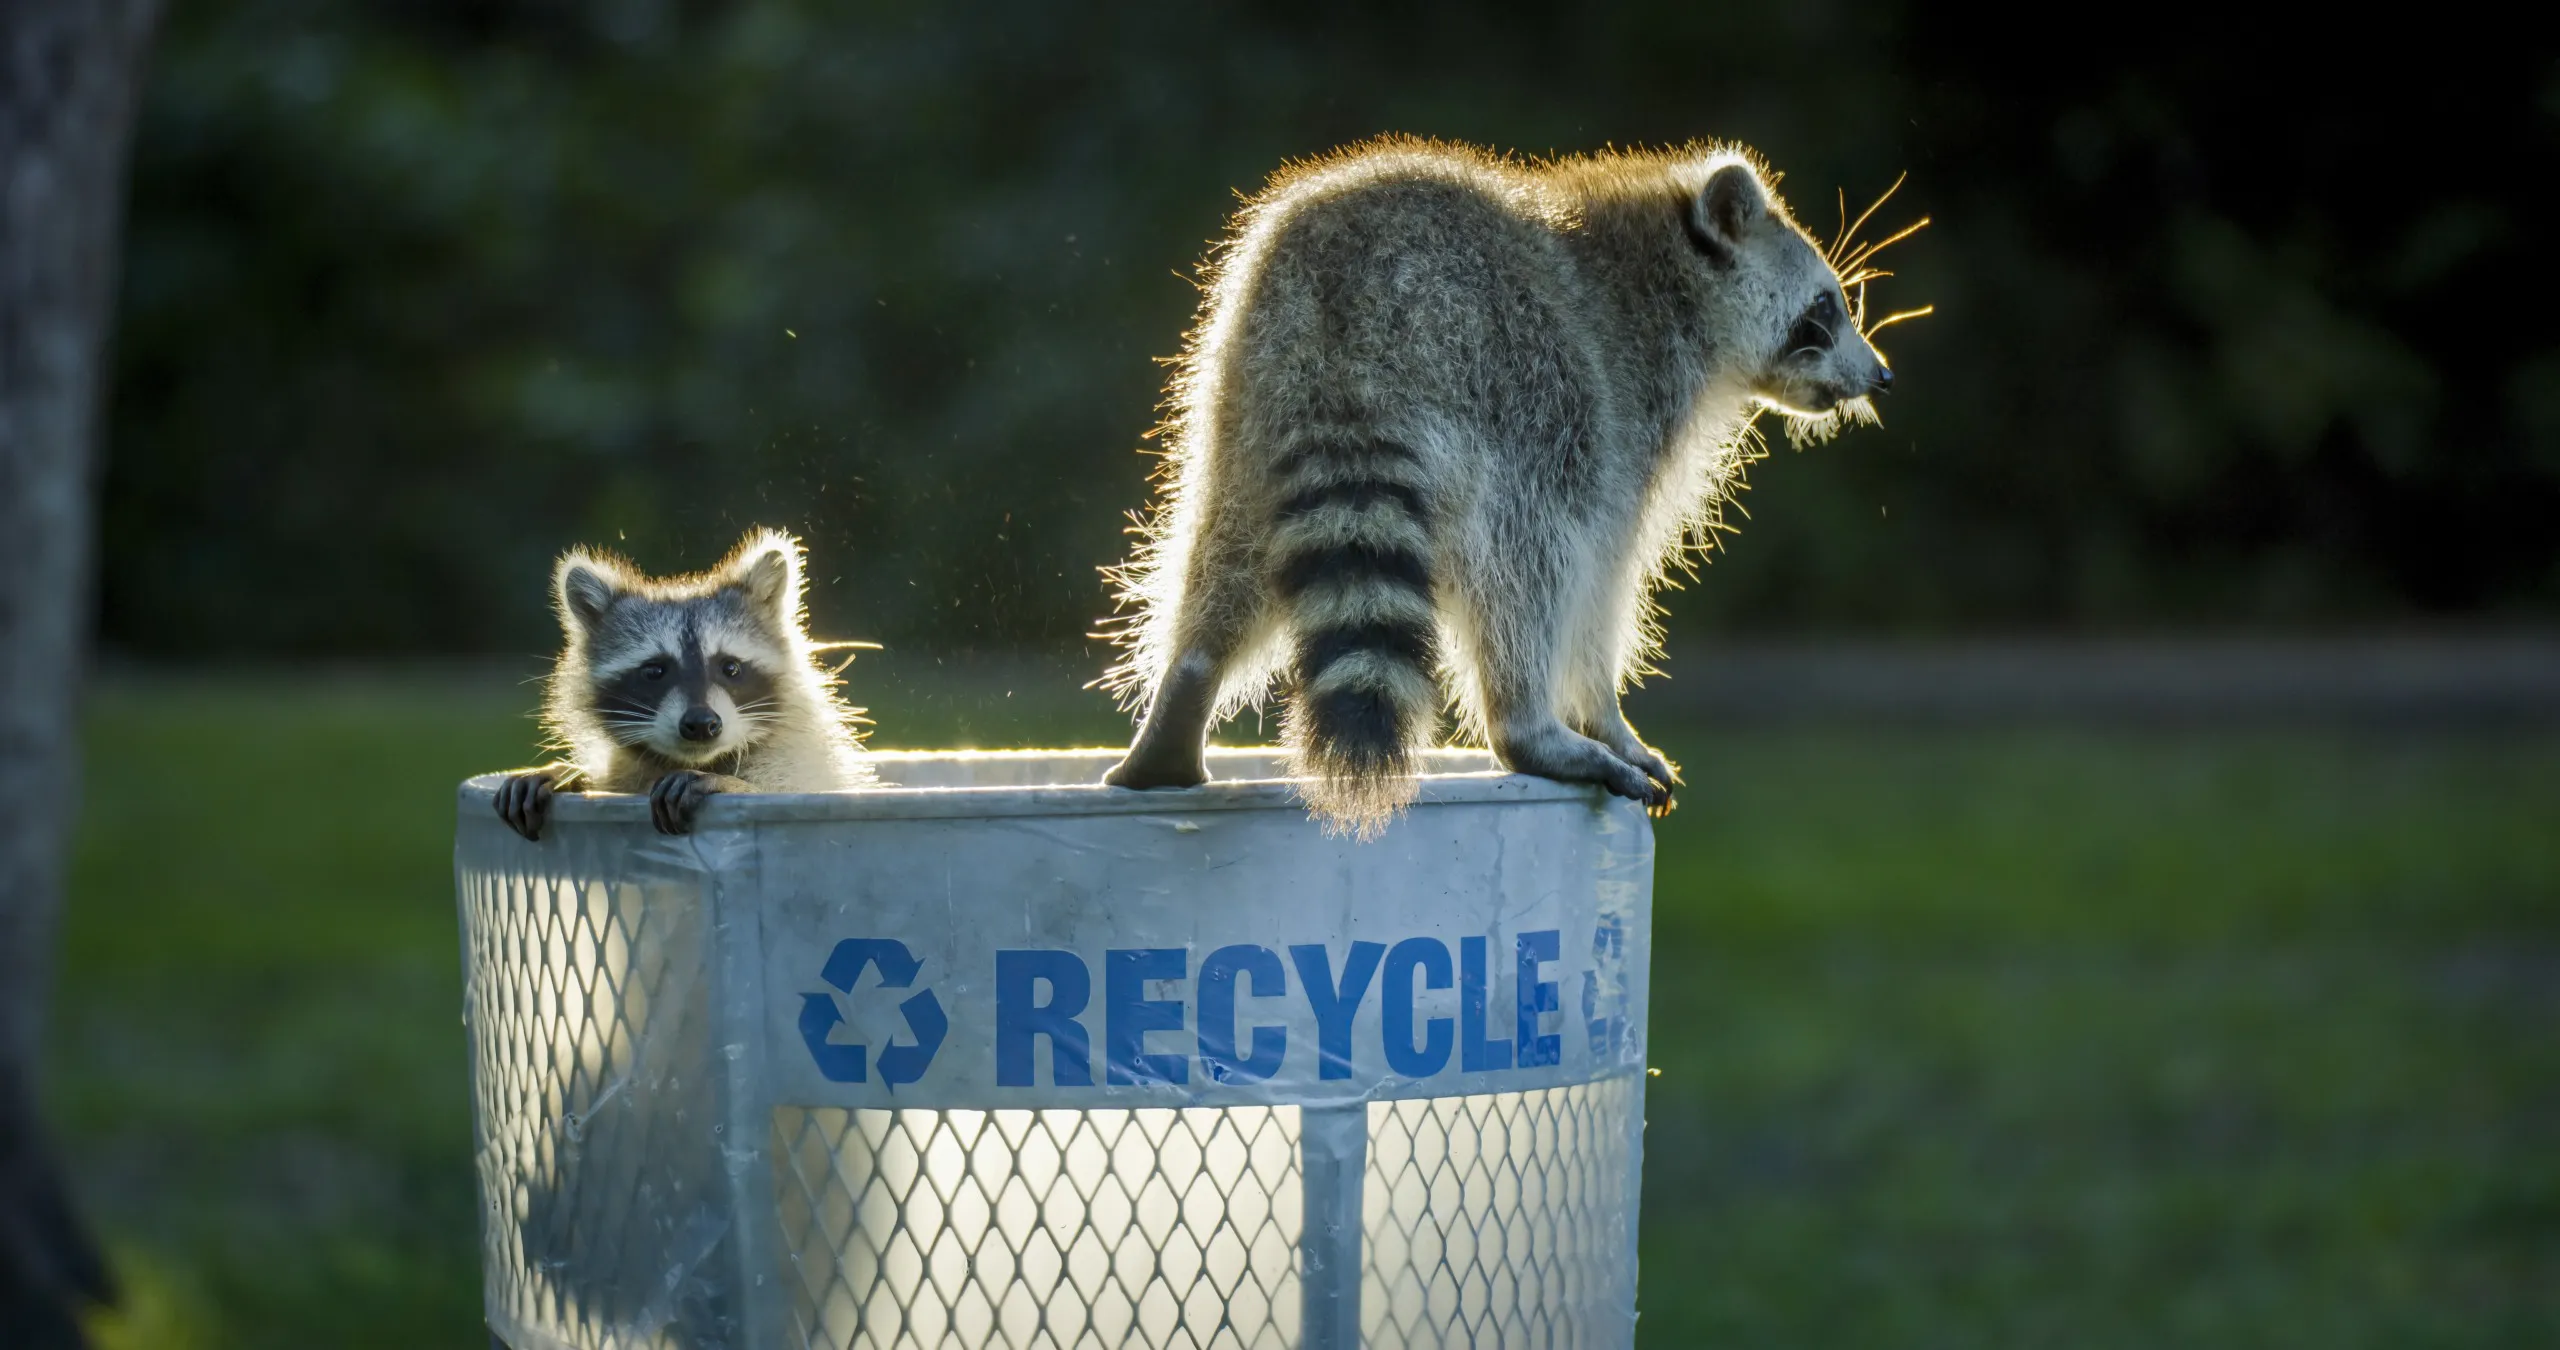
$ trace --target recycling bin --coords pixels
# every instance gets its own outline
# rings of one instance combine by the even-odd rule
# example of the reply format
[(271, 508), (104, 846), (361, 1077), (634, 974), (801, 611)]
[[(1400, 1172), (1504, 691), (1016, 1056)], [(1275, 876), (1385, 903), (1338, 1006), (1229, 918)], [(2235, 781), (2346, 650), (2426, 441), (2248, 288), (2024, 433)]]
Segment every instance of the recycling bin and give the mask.
[(656, 834), (642, 797), (562, 797), (540, 842), (518, 838), (493, 813), (494, 776), (461, 785), (456, 853), (488, 1324), (514, 1350), (748, 1347), (1627, 1346), (1633, 1337), (1652, 866), (1651, 824), (1638, 807), (1583, 788), (1501, 773), (1483, 752), (1430, 751), (1417, 802), (1375, 841), (1329, 836), (1306, 816), (1275, 751), (1216, 750), (1205, 787), (1139, 794), (1096, 785), (1116, 751), (878, 753), (881, 786), (854, 792), (716, 797), (687, 837)]

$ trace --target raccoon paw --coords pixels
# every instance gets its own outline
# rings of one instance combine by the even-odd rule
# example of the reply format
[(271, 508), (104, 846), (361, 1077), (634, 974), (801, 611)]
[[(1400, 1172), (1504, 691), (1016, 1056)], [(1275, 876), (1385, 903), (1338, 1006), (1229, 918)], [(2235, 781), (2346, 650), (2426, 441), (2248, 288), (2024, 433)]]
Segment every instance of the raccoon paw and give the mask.
[(527, 840), (537, 841), (547, 824), (555, 790), (552, 774), (542, 771), (513, 774), (500, 785), (495, 795), (495, 811), (502, 821)]
[(1616, 754), (1642, 771), (1659, 791), (1659, 799), (1647, 802), (1649, 814), (1657, 818), (1667, 816), (1676, 806), (1675, 791), (1682, 783), (1677, 766), (1657, 751), (1639, 742), (1634, 742), (1624, 748), (1613, 748)]
[(1510, 770), (1566, 782), (1593, 783), (1616, 795), (1644, 804), (1654, 814), (1669, 810), (1673, 786), (1620, 756), (1601, 743), (1557, 725), (1541, 733), (1507, 739), (1496, 746), (1498, 759)]
[(1104, 785), (1132, 789), (1191, 788), (1207, 781), (1208, 775), (1199, 755), (1191, 755), (1189, 763), (1180, 762), (1178, 757), (1152, 759), (1133, 752), (1106, 773), (1103, 779)]
[(675, 770), (661, 777), (652, 787), (649, 793), (653, 823), (659, 832), (671, 835), (690, 834), (695, 815), (710, 796), (728, 790), (720, 776), (691, 770)]

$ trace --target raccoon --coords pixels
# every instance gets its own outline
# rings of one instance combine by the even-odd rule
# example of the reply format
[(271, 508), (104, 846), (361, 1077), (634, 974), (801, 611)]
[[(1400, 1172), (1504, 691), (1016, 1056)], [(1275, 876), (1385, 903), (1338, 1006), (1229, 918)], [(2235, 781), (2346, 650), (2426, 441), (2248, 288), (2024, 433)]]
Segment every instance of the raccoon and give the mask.
[(581, 549), (563, 555), (554, 572), (554, 599), (566, 640), (548, 687), (544, 719), (549, 741), (566, 753), (565, 761), (512, 775), (497, 794), (496, 813), (527, 839), (539, 839), (556, 791), (648, 792), (655, 826), (663, 833), (685, 834), (703, 801), (720, 792), (813, 792), (858, 787), (872, 780), (859, 741), (860, 710), (845, 706), (804, 631), (802, 546), (787, 533), (754, 530), (718, 565), (698, 575), (649, 579), (622, 559)]
[(1132, 747), (1104, 781), (1133, 789), (1202, 783), (1204, 732), (1288, 677), (1284, 731), (1312, 809), (1332, 827), (1372, 836), (1413, 794), (1410, 751), (1434, 730), (1444, 680), (1462, 728), (1513, 770), (1587, 783), (1664, 810), (1679, 777), (1624, 719), (1618, 696), (1660, 650), (1653, 586), (1720, 522), (1720, 504), (1757, 448), (1755, 417), (1774, 410), (1802, 443), (1866, 420), (1894, 377), (1870, 336), (1862, 304), (1873, 249), (1821, 248), (1794, 222), (1753, 153), (1727, 144), (1525, 163), (1457, 145), (1393, 138), (1285, 170), (1244, 207), (1208, 270), (1202, 314), (1170, 381), (1163, 485), (1136, 559), (1116, 569), (1126, 656), (1104, 680), (1141, 720)]

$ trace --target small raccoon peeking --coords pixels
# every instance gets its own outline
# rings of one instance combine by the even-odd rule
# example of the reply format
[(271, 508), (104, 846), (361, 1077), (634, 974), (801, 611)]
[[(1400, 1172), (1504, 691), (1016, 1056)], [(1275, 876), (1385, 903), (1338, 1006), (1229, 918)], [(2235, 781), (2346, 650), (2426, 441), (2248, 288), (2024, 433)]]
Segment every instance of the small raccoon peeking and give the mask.
[(804, 629), (802, 546), (786, 533), (757, 529), (713, 569), (689, 576), (651, 579), (618, 557), (577, 548), (561, 557), (552, 590), (566, 641), (548, 684), (544, 718), (547, 741), (566, 755), (564, 761), (511, 775), (496, 794), (496, 813), (527, 840), (540, 838), (556, 791), (647, 792), (654, 826), (666, 834), (686, 834), (704, 800), (721, 792), (814, 792), (860, 787), (872, 780), (857, 734), (861, 711), (845, 704)]

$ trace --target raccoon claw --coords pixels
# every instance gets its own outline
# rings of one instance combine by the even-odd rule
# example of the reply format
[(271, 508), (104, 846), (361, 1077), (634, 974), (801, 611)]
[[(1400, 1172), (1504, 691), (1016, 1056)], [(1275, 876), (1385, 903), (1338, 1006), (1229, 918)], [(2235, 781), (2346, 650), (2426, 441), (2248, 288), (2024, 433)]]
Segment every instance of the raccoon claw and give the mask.
[(1549, 736), (1527, 736), (1497, 747), (1497, 757), (1509, 769), (1565, 782), (1591, 783), (1655, 811), (1668, 810), (1673, 787), (1598, 741), (1558, 728)]
[(1668, 810), (1672, 799), (1671, 788), (1648, 775), (1646, 771), (1613, 756), (1611, 767), (1604, 769), (1600, 783), (1612, 793), (1644, 805), (1649, 814)]
[(510, 828), (529, 841), (538, 841), (546, 825), (554, 794), (552, 776), (546, 772), (530, 772), (510, 776), (497, 789), (494, 804), (496, 813)]
[(1675, 791), (1682, 783), (1677, 767), (1660, 754), (1647, 747), (1639, 747), (1641, 753), (1631, 760), (1650, 780), (1655, 793), (1646, 802), (1649, 815), (1657, 819), (1665, 817), (1676, 808)]
[(1638, 746), (1639, 754), (1621, 757), (1627, 758), (1646, 774), (1667, 793), (1682, 785), (1684, 781), (1680, 775), (1677, 767), (1658, 752), (1646, 747)]
[(690, 834), (695, 815), (708, 798), (724, 790), (715, 776), (691, 770), (677, 770), (664, 775), (652, 787), (649, 794), (653, 824), (660, 833), (674, 835)]

